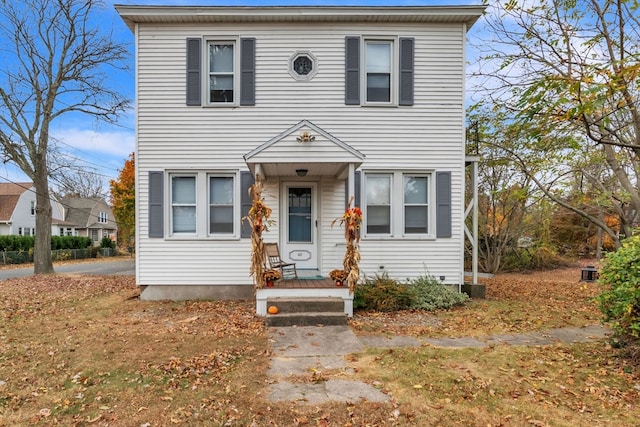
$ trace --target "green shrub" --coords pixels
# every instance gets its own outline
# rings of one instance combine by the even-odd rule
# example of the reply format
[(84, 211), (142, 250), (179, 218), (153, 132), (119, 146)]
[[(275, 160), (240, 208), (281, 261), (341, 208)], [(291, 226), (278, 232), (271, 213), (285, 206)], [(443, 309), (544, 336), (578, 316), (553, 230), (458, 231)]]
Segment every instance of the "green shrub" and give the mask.
[(401, 310), (410, 308), (411, 304), (411, 294), (406, 285), (402, 284), (395, 280), (388, 277), (387, 272), (382, 275), (377, 275), (372, 279), (367, 279), (365, 283), (357, 285), (354, 295), (354, 308), (361, 308), (376, 311), (388, 312)]
[(108, 237), (103, 237), (100, 244), (100, 248), (104, 248), (115, 249), (115, 242), (111, 239)]
[(609, 323), (615, 332), (622, 336), (631, 336), (640, 339), (640, 236), (636, 235), (622, 242), (622, 247), (616, 251), (606, 255), (601, 268), (599, 281), (605, 290), (597, 297), (599, 308), (604, 316), (604, 321)]
[(440, 283), (435, 277), (420, 277), (408, 282), (408, 288), (412, 296), (411, 308), (432, 311), (438, 309), (448, 309), (456, 305), (464, 304), (469, 298), (467, 294), (456, 292), (449, 287)]

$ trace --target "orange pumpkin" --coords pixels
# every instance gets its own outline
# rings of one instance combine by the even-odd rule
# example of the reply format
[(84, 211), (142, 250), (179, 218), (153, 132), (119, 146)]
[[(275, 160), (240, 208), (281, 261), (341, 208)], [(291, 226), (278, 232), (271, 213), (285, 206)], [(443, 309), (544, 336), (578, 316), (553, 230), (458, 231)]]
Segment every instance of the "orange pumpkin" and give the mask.
[(271, 314), (277, 314), (279, 311), (279, 309), (277, 308), (278, 307), (273, 305), (268, 307), (268, 313)]

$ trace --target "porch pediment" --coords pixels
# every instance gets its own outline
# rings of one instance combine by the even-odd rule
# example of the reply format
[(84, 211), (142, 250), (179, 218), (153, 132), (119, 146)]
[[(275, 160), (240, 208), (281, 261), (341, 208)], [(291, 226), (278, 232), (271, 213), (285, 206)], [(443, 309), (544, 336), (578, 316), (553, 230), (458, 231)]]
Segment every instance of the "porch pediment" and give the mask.
[(309, 121), (303, 120), (290, 128), (246, 154), (244, 158), (249, 168), (253, 174), (259, 173), (265, 178), (272, 176), (293, 176), (300, 175), (300, 171), (306, 171), (306, 175), (313, 176), (334, 176), (342, 179), (347, 176), (349, 165), (353, 164), (355, 169), (362, 163), (365, 156), (360, 152)]

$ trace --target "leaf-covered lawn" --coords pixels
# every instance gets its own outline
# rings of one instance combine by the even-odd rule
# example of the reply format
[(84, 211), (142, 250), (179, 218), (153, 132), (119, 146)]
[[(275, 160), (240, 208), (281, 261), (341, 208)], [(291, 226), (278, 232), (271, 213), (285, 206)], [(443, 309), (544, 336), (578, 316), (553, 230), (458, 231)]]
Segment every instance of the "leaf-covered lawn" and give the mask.
[(566, 268), (549, 271), (524, 274), (501, 274), (489, 279), (481, 279), (487, 288), (485, 300), (474, 300), (462, 307), (434, 313), (414, 312), (410, 311), (391, 313), (356, 312), (351, 324), (360, 334), (396, 334), (420, 336), (448, 336), (452, 337), (475, 336), (509, 333), (516, 333), (560, 327), (589, 325), (599, 323), (601, 315), (592, 299), (599, 293), (600, 289), (597, 283), (580, 282), (581, 272), (580, 268)]
[[(138, 290), (132, 277), (108, 277), (57, 275), (0, 281), (0, 426), (30, 425), (107, 426), (227, 425), (232, 426), (378, 426), (387, 425), (498, 426), (633, 425), (640, 400), (640, 377), (605, 342), (534, 348), (490, 347), (482, 349), (447, 350), (428, 347), (410, 349), (372, 350), (348, 358), (350, 369), (308, 373), (308, 382), (336, 377), (363, 380), (376, 385), (392, 396), (392, 403), (336, 402), (312, 407), (301, 402), (271, 403), (265, 397), (272, 379), (267, 376), (270, 351), (263, 320), (255, 316), (253, 301), (145, 302), (137, 300)], [(358, 314), (351, 323), (358, 333), (397, 333), (437, 336), (474, 336), (506, 332), (522, 332), (560, 326), (597, 323), (599, 316), (589, 298), (597, 293), (597, 285), (579, 283), (579, 269), (524, 275), (501, 275), (487, 282), (488, 299), (449, 311), (436, 313)]]

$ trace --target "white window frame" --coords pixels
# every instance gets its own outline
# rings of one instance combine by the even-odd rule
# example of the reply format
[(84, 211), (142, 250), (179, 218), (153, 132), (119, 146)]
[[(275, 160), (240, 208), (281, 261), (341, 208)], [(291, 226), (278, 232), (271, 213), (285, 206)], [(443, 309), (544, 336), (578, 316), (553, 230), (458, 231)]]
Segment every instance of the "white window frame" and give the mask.
[[(204, 38), (204, 53), (203, 58), (205, 58), (204, 71), (204, 85), (203, 83), (205, 105), (211, 107), (228, 107), (239, 106), (240, 102), (240, 57), (239, 53), (240, 45), (238, 37), (219, 37), (209, 36)], [(209, 53), (211, 44), (233, 44), (233, 100), (230, 102), (217, 102), (211, 101), (210, 79), (212, 72), (210, 68), (211, 61)]]
[[(434, 170), (423, 170), (364, 170), (363, 175), (361, 192), (362, 198), (361, 204), (364, 216), (363, 220), (362, 233), (364, 239), (403, 239), (407, 240), (418, 239), (436, 239), (436, 196), (435, 179), (436, 175)], [(390, 233), (371, 233), (367, 232), (368, 211), (367, 192), (367, 177), (371, 175), (376, 176), (389, 175), (391, 181), (390, 198)], [(427, 205), (428, 203), (427, 233), (405, 233), (405, 214), (404, 191), (404, 176), (427, 177), (428, 181), (428, 192)]]
[[(241, 205), (240, 182), (240, 174), (238, 170), (202, 171), (167, 171), (168, 183), (164, 196), (166, 201), (165, 206), (165, 234), (169, 239), (184, 240), (236, 240), (240, 239), (241, 233), (241, 226), (240, 215)], [(228, 177), (233, 178), (233, 233), (210, 233), (210, 208), (209, 187), (210, 177)], [(173, 232), (173, 226), (172, 177), (189, 177), (195, 177), (196, 181), (196, 229), (194, 233)]]
[[(198, 176), (194, 173), (169, 173), (168, 198), (168, 202), (169, 212), (168, 216), (169, 220), (168, 227), (170, 236), (196, 236), (198, 229)], [(173, 178), (194, 178), (195, 192), (195, 199), (194, 203), (184, 204), (178, 203), (174, 203), (173, 194)], [(181, 207), (179, 206), (191, 207), (191, 206), (195, 207), (195, 232), (188, 232), (174, 231), (174, 219), (173, 217), (174, 207)]]
[[(403, 188), (402, 195), (402, 229), (403, 235), (407, 237), (416, 236), (429, 236), (434, 233), (432, 230), (434, 226), (432, 222), (433, 212), (432, 206), (435, 201), (432, 187), (433, 174), (423, 173), (409, 173), (407, 172), (402, 174), (402, 184)], [(426, 202), (427, 212), (427, 233), (406, 233), (406, 208), (409, 206), (424, 206), (424, 204), (414, 204), (406, 203), (405, 198), (405, 186), (404, 182), (406, 177), (427, 178), (427, 198)]]
[[(360, 80), (361, 84), (361, 89), (362, 105), (371, 106), (398, 106), (398, 93), (399, 79), (398, 72), (399, 66), (398, 37), (363, 36), (361, 43), (361, 65), (360, 63), (361, 76)], [(391, 43), (390, 82), (390, 101), (369, 101), (367, 94), (367, 43)]]
[[(236, 220), (240, 207), (238, 200), (238, 177), (234, 174), (208, 173), (207, 177), (207, 231), (208, 235), (213, 237), (217, 236), (226, 237), (232, 236), (234, 237), (238, 235), (239, 231), (239, 225)], [(233, 190), (232, 194), (233, 198), (231, 205), (232, 211), (232, 233), (213, 233), (211, 230), (211, 206), (230, 206), (228, 205), (213, 205), (210, 199), (211, 191), (210, 186), (211, 178), (233, 178)]]
[(108, 216), (107, 212), (99, 212), (99, 216), (98, 221), (100, 223), (108, 223)]

